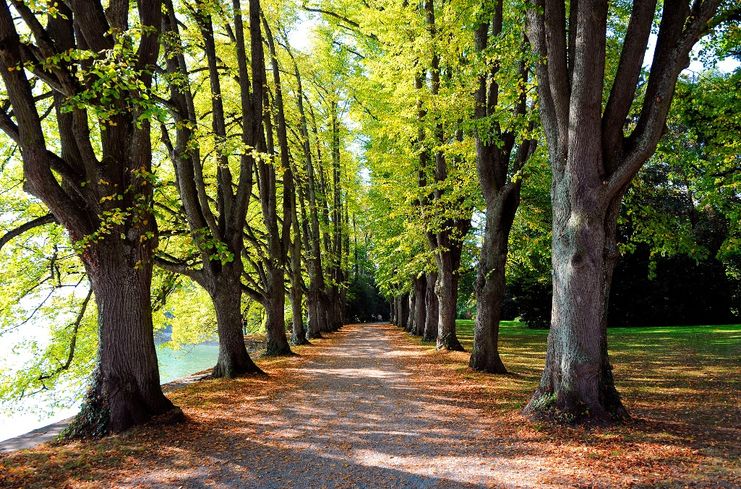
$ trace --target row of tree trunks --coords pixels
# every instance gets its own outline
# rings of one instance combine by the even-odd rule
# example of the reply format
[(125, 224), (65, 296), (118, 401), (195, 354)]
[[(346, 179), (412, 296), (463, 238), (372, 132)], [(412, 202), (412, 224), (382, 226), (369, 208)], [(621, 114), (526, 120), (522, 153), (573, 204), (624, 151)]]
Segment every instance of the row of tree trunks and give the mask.
[[(311, 145), (307, 112), (304, 102), (302, 77), (292, 53), (289, 48), (288, 53), (292, 57), (297, 85), (297, 107), (299, 115), (299, 125), (303, 154), (305, 178), (301, 186), (302, 220), (304, 224), (302, 231), (303, 241), (307, 244), (305, 258), (309, 281), (307, 294), (308, 327), (306, 335), (307, 339), (322, 338), (322, 331), (328, 331), (326, 312), (326, 300), (324, 299), (325, 283), (322, 261), (321, 238), (317, 193), (316, 174), (314, 162), (314, 155)], [(304, 200), (308, 202), (308, 213), (303, 204)]]
[[(454, 351), (464, 351), (457, 338), (455, 321), (456, 317), (459, 271), (464, 236), (470, 227), (470, 218), (455, 217), (446, 219), (427, 232), (428, 243), (434, 254), (437, 267), (437, 278), (434, 290), (437, 296), (437, 308), (438, 312), (436, 348)], [(431, 168), (436, 187), (422, 204), (432, 204), (433, 212), (435, 203), (442, 201), (444, 194), (443, 185), (449, 178), (447, 157), (440, 148), (434, 152), (434, 161), (430, 161), (430, 149), (424, 148), (420, 153), (420, 186), (425, 187), (426, 177), (422, 178), (422, 172), (427, 173), (429, 164), (434, 163)], [(434, 97), (439, 94), (441, 83), (441, 60), (438, 51), (433, 46), (427, 72), (430, 82), (430, 94)], [(433, 39), (437, 37), (437, 30), (434, 0), (424, 0), (423, 7), (428, 32)], [(436, 121), (433, 131), (433, 140), (435, 145), (442, 148), (446, 143), (446, 129), (441, 121)], [(420, 102), (418, 102), (418, 121), (420, 125), (419, 141), (425, 141), (424, 120), (427, 114)], [(421, 88), (421, 79), (418, 75), (414, 86)], [(462, 134), (456, 133), (456, 138), (461, 140)], [(446, 204), (443, 208), (447, 208), (450, 204)]]
[(434, 289), (438, 274), (434, 272), (428, 272), (413, 280), (410, 293), (394, 297), (391, 303), (391, 323), (401, 327), (411, 334), (417, 336), (421, 336), (426, 341), (433, 341), (437, 338), (439, 313), (438, 308), (438, 299)]
[(425, 321), (423, 333), (423, 340), (431, 342), (436, 341), (438, 332), (439, 303), (435, 289), (438, 275), (437, 272), (428, 272), (426, 275), (425, 302)]

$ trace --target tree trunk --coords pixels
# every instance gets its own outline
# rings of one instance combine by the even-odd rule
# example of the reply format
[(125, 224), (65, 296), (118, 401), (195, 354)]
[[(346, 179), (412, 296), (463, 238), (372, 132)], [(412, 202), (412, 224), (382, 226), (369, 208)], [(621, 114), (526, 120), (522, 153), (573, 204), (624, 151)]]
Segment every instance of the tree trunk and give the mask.
[[(455, 321), (456, 317), (458, 274), (458, 262), (455, 250), (449, 249), (439, 250), (437, 254), (438, 268), (438, 278), (435, 291), (438, 299), (438, 327), (437, 348), (453, 351), (465, 351), (457, 338)], [(460, 246), (457, 243), (451, 246)]]
[(308, 322), (307, 339), (311, 339), (322, 338), (322, 333), (321, 335), (323, 320), (320, 311), (320, 302), (318, 296), (318, 292), (310, 285), (309, 291), (307, 295), (308, 317)]
[(291, 269), (290, 276), (291, 288), (290, 297), (292, 312), (292, 327), (291, 344), (298, 345), (308, 344), (307, 333), (303, 320), (302, 298), (303, 294), (301, 272), (301, 261), (300, 238), (298, 226), (294, 224), (296, 235), (291, 244)]
[(617, 216), (622, 194), (605, 209), (600, 209), (588, 196), (596, 194), (585, 189), (568, 189), (569, 178), (554, 179), (553, 227), (553, 254), (552, 259), (554, 286), (552, 308), (552, 322), (549, 336), (545, 367), (539, 386), (524, 412), (537, 416), (555, 417), (562, 421), (576, 422), (586, 419), (601, 422), (624, 419), (628, 416), (615, 387), (607, 349), (606, 313), (610, 282), (617, 252), (615, 232)]
[(423, 337), (423, 341), (435, 341), (437, 338), (439, 309), (437, 296), (435, 290), (438, 276), (437, 272), (428, 272), (426, 276), (425, 305), (425, 319)]
[(477, 313), (474, 335), (474, 343), (469, 365), (473, 369), (490, 373), (506, 373), (506, 369), (501, 360), (498, 349), (499, 328), (505, 292), (505, 276), (509, 234), (519, 202), (520, 185), (510, 184), (497, 194), (486, 207), (486, 225), (479, 263), (476, 285)]
[(334, 327), (333, 318), (333, 303), (330, 296), (330, 290), (324, 289), (320, 295), (320, 306), (319, 310), (323, 323), (323, 327), (322, 332), (334, 332), (333, 325)]
[(285, 305), (284, 278), (283, 268), (278, 267), (271, 267), (267, 272), (269, 286), (267, 287), (265, 300), (263, 304), (266, 312), (266, 331), (267, 339), (266, 354), (271, 356), (286, 355), (292, 354), (286, 333), (284, 309)]
[(415, 326), (415, 318), (416, 302), (417, 300), (415, 287), (413, 286), (408, 295), (407, 305), (408, 303), (407, 312), (407, 317), (405, 330), (409, 333), (413, 333)]
[(152, 417), (170, 412), (173, 420), (182, 419), (182, 412), (171, 403), (162, 393), (153, 335), (150, 291), (152, 272), (151, 251), (148, 246), (130, 246), (113, 237), (109, 237), (84, 253), (83, 258), (89, 275), (98, 309), (99, 342), (98, 351), (98, 367), (94, 373), (93, 384), (70, 433), (74, 436), (104, 435), (108, 432), (121, 432), (132, 426), (143, 423)]
[(215, 308), (219, 341), (219, 353), (217, 363), (213, 369), (212, 376), (216, 378), (232, 378), (247, 374), (262, 373), (260, 369), (254, 364), (246, 350), (243, 332), (243, 322), (241, 310), (241, 299), (242, 295), (240, 284), (241, 267), (234, 267), (240, 269), (240, 274), (233, 270), (224, 270), (209, 291)]
[(400, 321), (399, 325), (402, 329), (406, 329), (408, 320), (409, 311), (409, 307), (408, 294), (402, 294), (399, 298), (399, 303)]
[(427, 284), (426, 277), (423, 275), (417, 278), (414, 281), (415, 289), (414, 328), (412, 329), (412, 333), (417, 336), (422, 336), (424, 332), (426, 317), (426, 290)]
[(306, 337), (307, 333), (303, 320), (302, 295), (300, 289), (297, 291), (292, 287), (290, 298), (292, 313), (292, 321), (291, 344), (296, 345), (310, 344)]

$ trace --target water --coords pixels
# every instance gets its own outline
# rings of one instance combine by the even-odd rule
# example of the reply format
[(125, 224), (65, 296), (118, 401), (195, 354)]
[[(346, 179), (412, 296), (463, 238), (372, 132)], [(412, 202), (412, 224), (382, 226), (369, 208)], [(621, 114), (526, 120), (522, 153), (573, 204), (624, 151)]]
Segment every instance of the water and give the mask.
[[(75, 414), (79, 408), (79, 402), (70, 407), (53, 409), (52, 413), (47, 412), (52, 408), (44, 404), (49, 402), (41, 394), (21, 401), (14, 409), (14, 414), (0, 413), (0, 441), (20, 435), (30, 431), (69, 417)], [(157, 344), (157, 351), (161, 382), (166, 383), (174, 380), (212, 367), (216, 362), (218, 355), (218, 345), (213, 343), (206, 343), (195, 345), (186, 345), (176, 350)]]

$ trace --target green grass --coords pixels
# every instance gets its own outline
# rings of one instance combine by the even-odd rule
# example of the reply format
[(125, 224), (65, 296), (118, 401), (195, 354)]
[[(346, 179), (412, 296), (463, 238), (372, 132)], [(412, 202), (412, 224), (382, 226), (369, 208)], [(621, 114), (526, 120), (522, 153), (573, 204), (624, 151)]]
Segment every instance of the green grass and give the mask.
[[(629, 353), (634, 350), (652, 349), (659, 353), (663, 352), (672, 353), (678, 348), (685, 350), (689, 349), (695, 354), (702, 356), (713, 356), (732, 358), (741, 356), (741, 324), (726, 325), (667, 326), (659, 327), (621, 327), (608, 329), (608, 343), (611, 353)], [(524, 323), (517, 321), (502, 321), (500, 327), (501, 340), (503, 344), (521, 345), (540, 350), (547, 340), (548, 329), (528, 329)], [(457, 331), (459, 339), (468, 350), (472, 347), (474, 320), (457, 320)]]

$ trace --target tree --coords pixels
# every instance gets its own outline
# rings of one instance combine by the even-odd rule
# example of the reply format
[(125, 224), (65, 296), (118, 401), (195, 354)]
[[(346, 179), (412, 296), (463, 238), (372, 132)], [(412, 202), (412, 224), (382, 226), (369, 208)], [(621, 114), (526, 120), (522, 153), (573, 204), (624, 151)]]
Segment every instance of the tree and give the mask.
[[(150, 118), (155, 110), (148, 98), (158, 53), (162, 2), (153, 0), (138, 3), (134, 25), (128, 1), (112, 1), (107, 9), (97, 1), (59, 3), (37, 11), (23, 1), (0, 2), (0, 69), (12, 114), (3, 110), (0, 127), (21, 149), (27, 190), (43, 201), (75, 245), (90, 280), (98, 311), (99, 341), (98, 364), (83, 412), (76, 420), (80, 433), (118, 431), (171, 411), (174, 420), (181, 414), (162, 393), (153, 339), (150, 288), (157, 231), (152, 209)], [(42, 127), (38, 86), (51, 92), (56, 129), (59, 137), (59, 155), (47, 142)], [(18, 31), (31, 32), (34, 43), (21, 38)]]
[[(209, 4), (199, 4), (189, 10), (200, 34), (206, 58), (210, 95), (209, 105), (217, 164), (215, 198), (209, 196), (197, 129), (199, 118), (191, 86), (189, 71), (174, 6), (171, 0), (165, 0), (167, 11), (164, 21), (166, 36), (166, 69), (176, 136), (173, 144), (166, 126), (162, 125), (162, 138), (175, 168), (176, 186), (190, 235), (197, 249), (194, 260), (184, 260), (160, 250), (157, 262), (162, 267), (188, 276), (208, 291), (214, 305), (219, 339), (219, 357), (211, 375), (215, 377), (235, 377), (243, 374), (260, 372), (246, 351), (242, 327), (241, 305), (244, 239), (243, 230), (252, 189), (252, 175), (255, 163), (253, 154), (247, 148), (257, 148), (262, 126), (261, 110), (263, 95), (264, 65), (261, 57), (253, 55), (253, 72), (260, 73), (253, 77), (253, 87), (250, 91), (244, 31), (240, 2), (234, 4), (234, 25), (236, 54), (239, 76), (239, 91), (242, 110), (242, 129), (239, 136), (243, 146), (239, 160), (239, 172), (235, 191), (233, 174), (226, 149), (227, 129), (212, 18)], [(259, 15), (259, 6), (250, 3), (250, 15)], [(261, 49), (261, 39), (259, 31), (254, 34)], [(201, 266), (195, 269), (189, 262), (194, 261)], [(216, 212), (211, 205), (215, 201)]]
[[(473, 347), (469, 364), (471, 368), (491, 373), (507, 373), (500, 358), (498, 348), (499, 325), (505, 293), (505, 275), (510, 231), (519, 205), (523, 176), (523, 167), (535, 150), (536, 142), (529, 133), (533, 124), (525, 119), (529, 112), (526, 92), (529, 67), (526, 62), (530, 49), (521, 34), (505, 32), (504, 1), (500, 0), (490, 6), (485, 4), (475, 34), (476, 50), (485, 56), (492, 47), (496, 49), (493, 64), (485, 63), (478, 78), (478, 87), (475, 93), (475, 118), (479, 126), (476, 133), (477, 165), (480, 184), (486, 207), (486, 221), (476, 283), (477, 312)], [(516, 45), (508, 49), (515, 53), (513, 74), (506, 78), (507, 72), (501, 60), (508, 52), (505, 42), (513, 37)], [(503, 114), (509, 112), (506, 81), (513, 83), (515, 106), (512, 117), (508, 120)], [(520, 19), (507, 19), (508, 25)]]
[[(618, 420), (628, 416), (615, 387), (607, 350), (606, 321), (611, 280), (617, 255), (616, 234), (617, 219), (623, 195), (631, 180), (655, 150), (666, 120), (678, 75), (688, 65), (690, 50), (708, 28), (720, 0), (664, 2), (647, 84), (641, 100), (636, 99), (644, 53), (648, 44), (656, 6), (655, 0), (638, 1), (633, 4), (616, 69), (606, 62), (608, 1), (566, 3), (555, 0), (538, 0), (528, 13), (528, 36), (541, 60), (537, 67), (541, 119), (547, 141), (552, 172), (553, 228), (552, 259), (554, 283), (552, 321), (544, 370), (539, 386), (524, 411), (535, 416), (556, 412), (572, 420)], [(637, 117), (625, 126), (635, 101), (638, 106)], [(603, 106), (603, 94), (609, 86), (607, 101)], [(605, 73), (614, 74), (611, 81)]]

